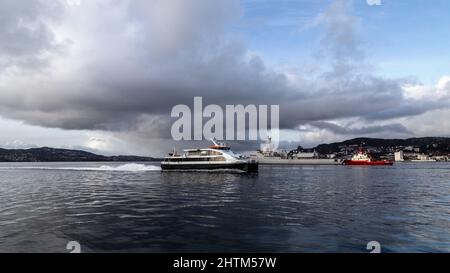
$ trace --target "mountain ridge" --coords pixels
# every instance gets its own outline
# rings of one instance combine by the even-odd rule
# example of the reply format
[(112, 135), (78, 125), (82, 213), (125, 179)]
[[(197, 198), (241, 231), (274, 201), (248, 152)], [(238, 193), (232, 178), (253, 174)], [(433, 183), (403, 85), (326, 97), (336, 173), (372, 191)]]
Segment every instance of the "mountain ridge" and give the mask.
[(116, 162), (121, 161), (125, 162), (140, 161), (155, 161), (159, 158), (128, 155), (108, 156), (100, 155), (86, 151), (78, 150), (65, 149), (45, 147), (40, 148), (18, 149), (8, 149), (0, 148), (0, 162), (71, 162), (75, 161), (80, 162), (93, 162), (97, 161), (102, 162)]
[(395, 149), (395, 148), (408, 147), (418, 148), (420, 152), (425, 153), (441, 153), (446, 154), (450, 153), (450, 137), (424, 137), (401, 139), (393, 139), (375, 138), (361, 137), (343, 141), (326, 144), (322, 144), (318, 145), (314, 148), (317, 152), (327, 154), (335, 153), (340, 151), (339, 147), (344, 146), (350, 146), (355, 145), (363, 147), (379, 147)]
[[(97, 161), (102, 162), (118, 162), (155, 161), (161, 160), (160, 158), (129, 155), (105, 156), (81, 150), (76, 150), (45, 147), (40, 148), (18, 149), (10, 149), (0, 148), (0, 162), (93, 162)], [(399, 150), (408, 147), (418, 148), (421, 153), (446, 154), (450, 154), (450, 137), (428, 137), (401, 139), (392, 139), (376, 138), (360, 137), (332, 143), (318, 145), (312, 149), (321, 154), (327, 154), (340, 153), (342, 146), (377, 147), (384, 152), (392, 152), (392, 150)]]

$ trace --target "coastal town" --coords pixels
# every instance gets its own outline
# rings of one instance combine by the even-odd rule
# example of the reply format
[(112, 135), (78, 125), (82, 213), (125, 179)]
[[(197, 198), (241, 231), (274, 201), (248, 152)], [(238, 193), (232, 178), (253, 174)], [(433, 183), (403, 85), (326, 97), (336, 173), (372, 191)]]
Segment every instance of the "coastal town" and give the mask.
[(447, 162), (450, 158), (450, 138), (438, 137), (427, 137), (425, 138), (395, 139), (357, 138), (340, 142), (328, 144), (321, 144), (313, 148), (303, 148), (301, 145), (294, 149), (283, 149), (279, 151), (272, 151), (267, 145), (258, 152), (265, 156), (273, 156), (282, 158), (309, 159), (345, 159), (350, 157), (356, 153), (362, 148), (369, 154), (376, 158), (386, 160), (391, 160), (397, 162)]

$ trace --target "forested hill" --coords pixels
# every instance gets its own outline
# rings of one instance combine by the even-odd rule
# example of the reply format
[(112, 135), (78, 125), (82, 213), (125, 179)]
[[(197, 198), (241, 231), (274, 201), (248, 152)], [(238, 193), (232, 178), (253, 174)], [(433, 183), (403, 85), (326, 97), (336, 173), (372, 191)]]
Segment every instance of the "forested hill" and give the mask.
[(105, 156), (79, 150), (59, 149), (44, 147), (43, 148), (21, 149), (0, 149), (0, 162), (72, 162), (83, 162), (106, 161), (151, 161), (157, 160), (156, 158), (135, 156)]
[(442, 137), (424, 137), (422, 138), (396, 139), (365, 138), (357, 138), (335, 143), (325, 144), (320, 144), (314, 148), (317, 152), (321, 153), (326, 154), (336, 153), (340, 151), (339, 147), (346, 146), (350, 146), (357, 145), (361, 147), (377, 147), (383, 150), (390, 149), (388, 148), (399, 149), (409, 147), (419, 148), (421, 153), (450, 153), (450, 138)]

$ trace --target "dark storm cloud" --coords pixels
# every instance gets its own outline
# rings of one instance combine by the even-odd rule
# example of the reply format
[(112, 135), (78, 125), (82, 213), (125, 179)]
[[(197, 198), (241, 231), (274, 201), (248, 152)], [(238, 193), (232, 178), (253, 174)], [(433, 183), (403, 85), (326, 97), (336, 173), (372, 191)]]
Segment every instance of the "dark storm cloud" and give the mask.
[[(432, 109), (448, 107), (448, 104), (425, 99), (420, 101), (405, 98), (402, 87), (409, 79), (386, 79), (369, 74), (354, 26), (358, 24), (358, 19), (350, 14), (351, 6), (343, 1), (337, 1), (316, 19), (313, 26), (324, 31), (322, 55), (318, 61), (330, 63), (332, 67), (299, 83), (293, 84), (285, 74), (268, 67), (260, 57), (253, 55), (239, 42), (234, 42), (225, 35), (224, 28), (242, 12), (237, 1), (124, 1), (104, 1), (100, 4), (83, 2), (84, 13), (78, 15), (85, 24), (79, 26), (78, 37), (65, 37), (73, 40), (73, 48), (82, 47), (80, 55), (63, 55), (68, 64), (61, 68), (67, 72), (56, 71), (47, 77), (31, 78), (11, 77), (0, 93), (0, 114), (41, 126), (69, 129), (99, 129), (117, 131), (130, 130), (143, 135), (167, 136), (170, 126), (170, 112), (173, 106), (179, 104), (193, 105), (193, 96), (203, 96), (204, 104), (279, 104), (281, 112), (281, 127), (286, 128), (295, 128), (299, 125), (320, 121), (356, 117), (369, 120), (383, 120), (420, 114)], [(6, 65), (20, 65), (27, 60), (38, 61), (43, 52), (58, 50), (54, 40), (49, 21), (41, 18), (52, 18), (56, 9), (48, 7), (41, 2), (36, 2), (30, 7), (23, 3), (30, 1), (11, 1), (2, 6), (1, 14), (7, 14), (6, 6), (15, 16), (0, 17), (0, 33), (2, 41), (6, 38), (10, 42), (0, 44), (0, 60), (6, 60)], [(23, 18), (33, 28), (23, 28), (18, 22), (18, 17)], [(349, 129), (340, 130), (334, 128), (334, 133), (347, 134)], [(407, 130), (392, 124), (392, 128)], [(361, 128), (361, 133), (370, 128)]]
[(53, 34), (46, 24), (45, 20), (56, 20), (60, 11), (60, 7), (57, 2), (44, 1), (14, 0), (3, 0), (0, 4), (0, 71), (11, 66), (19, 66), (22, 68), (26, 67), (32, 69), (37, 69), (47, 64), (47, 59), (42, 55), (61, 50), (61, 46), (56, 43)]

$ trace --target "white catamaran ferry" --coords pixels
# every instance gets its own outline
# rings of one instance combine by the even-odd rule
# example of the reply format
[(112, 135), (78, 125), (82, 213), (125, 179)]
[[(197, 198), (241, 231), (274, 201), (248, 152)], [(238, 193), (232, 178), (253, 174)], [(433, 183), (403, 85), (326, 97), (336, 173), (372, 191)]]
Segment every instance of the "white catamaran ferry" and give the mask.
[(187, 170), (236, 170), (246, 172), (258, 172), (258, 162), (255, 160), (233, 152), (228, 145), (211, 140), (215, 144), (208, 148), (200, 149), (190, 149), (184, 150), (184, 153), (180, 155), (175, 152), (169, 154), (161, 163), (161, 169), (164, 171)]

